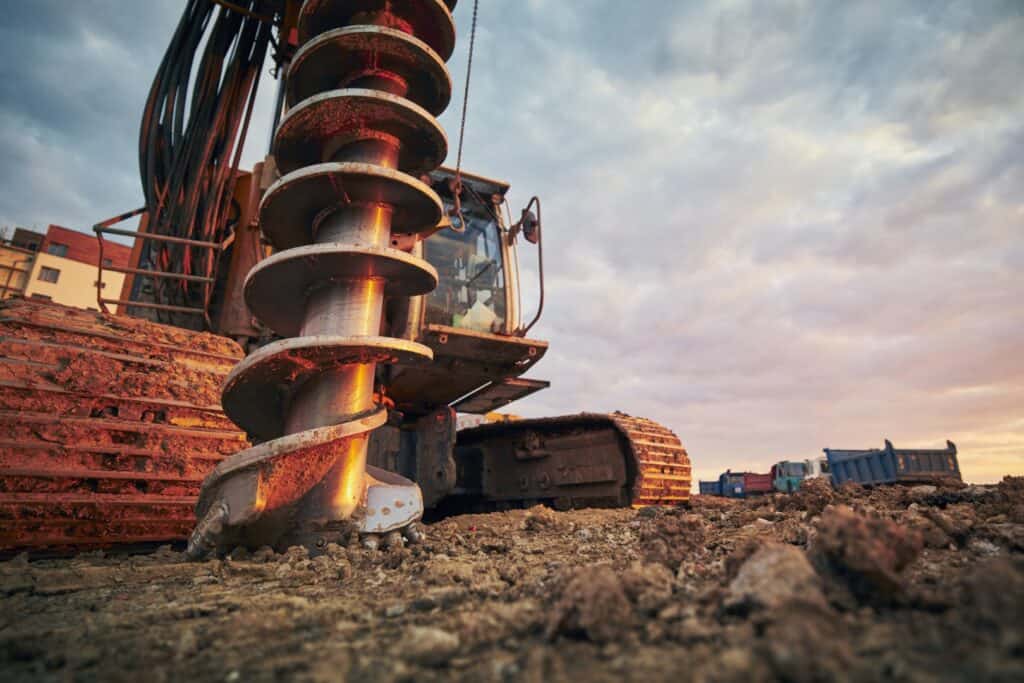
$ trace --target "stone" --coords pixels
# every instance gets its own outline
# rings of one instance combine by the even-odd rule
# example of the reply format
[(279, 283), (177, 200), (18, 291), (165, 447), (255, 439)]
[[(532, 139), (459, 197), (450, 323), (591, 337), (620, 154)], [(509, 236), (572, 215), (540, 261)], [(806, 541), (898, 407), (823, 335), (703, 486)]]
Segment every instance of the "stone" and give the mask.
[(775, 610), (795, 601), (800, 601), (824, 607), (826, 603), (821, 581), (804, 552), (793, 546), (767, 542), (750, 555), (740, 567), (735, 577), (728, 585), (724, 607), (731, 612), (745, 612), (758, 609)]
[(440, 628), (415, 626), (408, 629), (402, 641), (403, 655), (408, 659), (425, 666), (439, 667), (448, 662), (458, 651), (460, 644), (458, 636)]

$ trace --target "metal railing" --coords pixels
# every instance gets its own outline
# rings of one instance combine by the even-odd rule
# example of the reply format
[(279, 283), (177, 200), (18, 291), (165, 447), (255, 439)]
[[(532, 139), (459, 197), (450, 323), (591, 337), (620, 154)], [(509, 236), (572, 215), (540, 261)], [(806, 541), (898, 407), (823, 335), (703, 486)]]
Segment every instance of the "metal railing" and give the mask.
[[(146, 212), (146, 206), (133, 211), (118, 215), (94, 225), (93, 230), (97, 236), (99, 247), (97, 290), (97, 303), (104, 312), (109, 314), (108, 304), (203, 316), (208, 328), (212, 325), (209, 316), (209, 305), (216, 279), (214, 272), (209, 276), (193, 275), (125, 266), (104, 265), (104, 235), (109, 234), (139, 239), (208, 249), (219, 252), (227, 248), (231, 242), (231, 238), (222, 243), (204, 241), (110, 227), (116, 224)], [(103, 270), (120, 273), (162, 279), (201, 283), (203, 287), (203, 307), (182, 306), (117, 298), (107, 298), (103, 296)], [(216, 271), (216, 257), (210, 271)]]

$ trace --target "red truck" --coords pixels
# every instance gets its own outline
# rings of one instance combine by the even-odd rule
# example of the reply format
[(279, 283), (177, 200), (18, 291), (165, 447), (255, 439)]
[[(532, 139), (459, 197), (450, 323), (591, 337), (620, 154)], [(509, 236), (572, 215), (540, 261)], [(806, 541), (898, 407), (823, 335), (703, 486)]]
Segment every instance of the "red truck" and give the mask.
[(773, 486), (773, 480), (771, 474), (762, 474), (747, 472), (743, 472), (744, 491), (747, 496), (772, 493), (774, 489)]
[(719, 477), (720, 487), (720, 495), (732, 498), (741, 498), (753, 495), (761, 495), (773, 492), (773, 480), (771, 474), (760, 474), (748, 472), (733, 472), (728, 470)]

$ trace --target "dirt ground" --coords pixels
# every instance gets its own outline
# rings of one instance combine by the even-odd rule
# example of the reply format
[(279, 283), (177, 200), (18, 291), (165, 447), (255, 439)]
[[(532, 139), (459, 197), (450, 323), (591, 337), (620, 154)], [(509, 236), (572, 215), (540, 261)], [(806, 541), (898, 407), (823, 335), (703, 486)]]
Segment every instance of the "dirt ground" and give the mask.
[(138, 556), (86, 554), (69, 559), (28, 561), (25, 556), (0, 564), (0, 680), (17, 680), (467, 680), (675, 680), (1024, 680), (1024, 478), (1007, 478), (997, 486), (848, 487), (838, 491), (813, 483), (799, 494), (738, 501), (696, 497), (688, 509), (554, 511), (544, 508), (450, 518), (428, 526), (424, 545), (379, 551), (333, 545), (313, 559), (297, 547), (282, 555), (266, 550), (192, 565), (171, 547)]

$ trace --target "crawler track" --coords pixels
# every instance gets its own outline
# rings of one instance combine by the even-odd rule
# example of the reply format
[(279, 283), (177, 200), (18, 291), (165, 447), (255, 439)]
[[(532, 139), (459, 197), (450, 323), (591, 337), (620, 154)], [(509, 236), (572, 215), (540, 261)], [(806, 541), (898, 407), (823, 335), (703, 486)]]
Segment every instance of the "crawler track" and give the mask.
[(636, 465), (637, 474), (632, 483), (632, 505), (636, 507), (655, 505), (681, 505), (689, 500), (691, 477), (691, 468), (688, 454), (677, 436), (670, 430), (656, 422), (645, 418), (632, 417), (621, 413), (614, 413), (607, 416), (616, 426), (627, 441)]
[(247, 446), (244, 435), (223, 414), (218, 404), (219, 386), (243, 352), (231, 340), (142, 321), (21, 299), (0, 302), (0, 550), (81, 548), (183, 539), (194, 524), (193, 510), (202, 478), (222, 459)]
[(673, 432), (654, 421), (620, 413), (604, 414), (583, 413), (574, 415), (489, 424), (459, 432), (456, 449), (458, 494), (446, 507), (477, 510), (500, 509), (510, 506), (527, 506), (539, 502), (547, 502), (559, 508), (650, 506), (655, 505), (675, 506), (685, 504), (689, 499), (691, 469), (687, 452)]

